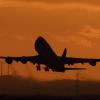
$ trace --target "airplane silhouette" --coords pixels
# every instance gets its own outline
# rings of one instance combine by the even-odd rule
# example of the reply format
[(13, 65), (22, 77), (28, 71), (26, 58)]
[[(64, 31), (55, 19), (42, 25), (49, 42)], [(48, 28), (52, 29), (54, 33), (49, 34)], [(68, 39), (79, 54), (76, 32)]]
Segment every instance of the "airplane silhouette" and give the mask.
[(86, 68), (75, 68), (67, 67), (67, 68), (63, 65), (67, 64), (68, 65), (73, 65), (77, 63), (83, 63), (81, 64), (88, 63), (93, 66), (97, 65), (96, 64), (96, 62), (100, 62), (100, 59), (96, 59), (80, 58), (66, 57), (67, 51), (67, 49), (65, 48), (63, 53), (62, 56), (57, 56), (50, 46), (44, 38), (40, 36), (40, 38), (39, 36), (35, 42), (35, 49), (38, 53), (38, 55), (34, 56), (29, 56), (13, 57), (5, 57), (1, 56), (0, 59), (5, 59), (5, 62), (8, 64), (12, 64), (14, 60), (15, 61), (18, 62), (16, 63), (20, 62), (24, 64), (28, 63), (26, 62), (32, 62), (30, 63), (36, 64), (37, 71), (40, 71), (41, 70), (41, 66), (39, 65), (44, 64), (45, 66), (45, 71), (49, 71), (49, 69), (50, 69), (55, 72), (65, 72), (67, 70), (82, 70)]

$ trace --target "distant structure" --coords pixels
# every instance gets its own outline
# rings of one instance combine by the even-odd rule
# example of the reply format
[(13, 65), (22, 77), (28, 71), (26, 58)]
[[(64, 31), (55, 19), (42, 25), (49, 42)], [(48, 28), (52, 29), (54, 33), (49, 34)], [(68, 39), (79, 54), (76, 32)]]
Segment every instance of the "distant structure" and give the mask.
[(77, 71), (76, 76), (76, 96), (78, 97), (80, 94), (80, 75), (79, 71)]
[(3, 74), (3, 62), (0, 62), (0, 66), (1, 64), (0, 69), (0, 75), (2, 78)]

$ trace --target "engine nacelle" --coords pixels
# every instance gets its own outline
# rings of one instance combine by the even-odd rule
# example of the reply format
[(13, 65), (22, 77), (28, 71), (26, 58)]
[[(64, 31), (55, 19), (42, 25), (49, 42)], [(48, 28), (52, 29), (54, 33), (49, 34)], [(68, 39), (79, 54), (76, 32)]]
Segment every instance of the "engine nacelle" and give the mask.
[(22, 57), (21, 59), (21, 63), (26, 64), (28, 61), (26, 58)]
[(11, 58), (7, 57), (9, 58), (6, 58), (5, 62), (8, 64), (12, 64), (12, 62), (13, 62)]
[(94, 61), (92, 61), (88, 63), (91, 64), (89, 65), (96, 66), (96, 62)]

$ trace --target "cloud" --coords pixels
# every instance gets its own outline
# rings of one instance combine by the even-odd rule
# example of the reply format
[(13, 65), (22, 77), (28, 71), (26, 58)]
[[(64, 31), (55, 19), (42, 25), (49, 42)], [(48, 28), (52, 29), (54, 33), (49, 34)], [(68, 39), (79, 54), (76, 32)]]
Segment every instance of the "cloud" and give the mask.
[[(99, 21), (100, 17), (99, 16), (100, 8), (99, 6), (95, 6), (86, 4), (68, 3), (60, 4), (55, 4), (37, 3), (28, 3), (30, 4), (24, 3), (9, 3), (7, 4), (1, 4), (0, 7), (4, 7), (0, 9), (1, 21), (0, 26), (2, 27), (4, 26), (7, 30), (7, 28), (10, 29), (9, 26), (16, 28), (16, 27), (21, 29), (21, 27), (25, 29), (34, 30), (31, 28), (35, 27), (34, 31), (36, 28), (37, 30), (38, 31), (43, 32), (53, 33), (57, 31), (58, 33), (61, 32), (65, 33), (67, 29), (72, 31), (73, 28), (73, 32), (78, 29), (78, 31), (80, 27), (87, 24), (91, 24), (93, 27), (93, 25), (98, 26)], [(12, 6), (14, 7), (13, 9), (11, 8)], [(16, 31), (20, 29), (15, 29)], [(6, 8), (7, 5), (8, 8)], [(20, 26), (19, 24), (20, 22)], [(11, 25), (8, 25), (9, 24)]]
[[(93, 47), (96, 40), (95, 38), (95, 42), (92, 38), (98, 37), (98, 31), (97, 33), (95, 36), (94, 32), (96, 31), (94, 30), (99, 31), (100, 25), (100, 7), (95, 5), (86, 4), (78, 3), (58, 3), (60, 4), (51, 3), (37, 2), (29, 3), (17, 2), (14, 6), (12, 2), (10, 6), (8, 3), (9, 7), (4, 7), (7, 5), (3, 4), (4, 5), (0, 6), (0, 32), (1, 34), (5, 34), (7, 33), (9, 37), (12, 35), (17, 36), (17, 39), (23, 39), (16, 35), (19, 35), (24, 37), (28, 37), (29, 36), (27, 43), (28, 44), (32, 43), (31, 40), (34, 40), (34, 37), (37, 36), (47, 33), (50, 35), (54, 35), (54, 39), (58, 40), (55, 42), (56, 44), (60, 43), (69, 44), (68, 47), (70, 44), (77, 45), (77, 47), (79, 47), (83, 46), (89, 48)], [(96, 29), (91, 29), (92, 32), (91, 35), (89, 33), (84, 35), (84, 32), (83, 27), (84, 27), (88, 25), (92, 27), (92, 28), (95, 27)], [(87, 39), (90, 37), (92, 39)], [(57, 44), (57, 48), (59, 47)], [(13, 6), (13, 7), (11, 6), (12, 4)], [(49, 39), (49, 37), (46, 38)], [(11, 41), (13, 42), (14, 41), (10, 40)]]
[(95, 5), (93, 4), (98, 5), (100, 4), (100, 1), (98, 0), (93, 1), (95, 0), (0, 0), (3, 1), (9, 1), (22, 2), (28, 2), (26, 3), (30, 2), (28, 3), (32, 2), (30, 3), (35, 2), (41, 2), (54, 4), (63, 3), (73, 3), (71, 2), (76, 3), (84, 3), (91, 4)]
[(91, 47), (92, 48), (98, 45), (100, 38), (100, 29), (96, 29), (90, 26), (86, 26), (82, 29), (80, 30), (82, 31), (75, 33), (77, 34), (69, 36), (68, 40), (71, 42), (71, 41), (75, 44), (82, 46)]
[(50, 36), (52, 36), (53, 39), (53, 36), (55, 40), (56, 38), (56, 40), (61, 42), (64, 43), (74, 44), (78, 46), (90, 48), (93, 48), (98, 45), (100, 38), (100, 29), (96, 29), (90, 26), (86, 26), (83, 28), (78, 32), (75, 32), (77, 33), (70, 35), (70, 33), (67, 37), (62, 35), (63, 36), (59, 35), (57, 35), (55, 36), (54, 34)]
[[(75, 2), (71, 1), (73, 2), (68, 2), (68, 1), (64, 3), (63, 2), (59, 3), (58, 4), (56, 0), (56, 3), (52, 2), (54, 3), (45, 3), (47, 2), (44, 0), (45, 2), (37, 0), (33, 1), (34, 0), (0, 0), (0, 4), (2, 8), (2, 6), (7, 7), (5, 6), (10, 7), (19, 6), (23, 7), (28, 6), (33, 6), (33, 8), (36, 7), (43, 8), (41, 9), (48, 10), (53, 10), (51, 9), (55, 10), (54, 9), (60, 10), (58, 9), (67, 9), (65, 8), (70, 9), (83, 9), (91, 11), (100, 11), (100, 9), (99, 5), (93, 5), (86, 3), (81, 3), (83, 2), (77, 3), (79, 2)], [(49, 2), (49, 0), (47, 1)], [(30, 3), (27, 3), (28, 2)]]
[(100, 29), (96, 29), (91, 27), (92, 26), (86, 26), (80, 31), (82, 32), (78, 32), (79, 35), (91, 38), (96, 39), (94, 38), (100, 39)]
[(68, 39), (68, 43), (69, 42), (78, 46), (91, 48), (93, 46), (92, 41), (80, 36), (77, 34), (75, 36), (73, 35), (68, 37), (67, 41)]

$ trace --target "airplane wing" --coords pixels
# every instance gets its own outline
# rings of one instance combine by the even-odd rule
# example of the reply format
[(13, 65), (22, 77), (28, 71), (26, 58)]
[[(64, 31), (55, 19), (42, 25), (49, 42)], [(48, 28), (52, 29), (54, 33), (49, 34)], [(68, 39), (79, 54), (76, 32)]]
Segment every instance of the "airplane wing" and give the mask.
[(75, 58), (69, 57), (65, 57), (64, 59), (63, 57), (63, 62), (64, 64), (73, 65), (78, 63), (85, 64), (83, 63), (88, 63), (93, 66), (95, 66), (97, 62), (100, 62), (100, 59), (94, 59), (90, 58), (92, 59), (84, 58)]
[[(28, 61), (34, 64), (41, 61), (39, 61), (39, 56), (37, 55), (35, 56), (29, 56), (15, 57), (2, 57), (1, 55), (0, 59), (4, 59), (6, 63), (11, 64), (12, 64), (13, 61), (20, 62), (24, 64), (26, 64)], [(81, 64), (88, 63), (93, 66), (95, 66), (97, 62), (100, 62), (100, 59), (94, 59), (90, 58), (92, 59), (82, 58), (77, 58), (69, 57), (66, 57), (62, 58), (62, 60), (64, 64), (73, 65), (79, 63), (83, 63)], [(74, 69), (73, 68), (73, 70), (74, 70)]]
[(0, 59), (4, 59), (6, 63), (11, 64), (14, 62), (12, 61), (20, 62), (24, 64), (26, 64), (28, 61), (34, 64), (37, 62), (39, 57), (38, 58), (38, 54), (37, 56), (28, 56), (16, 57), (2, 57), (1, 55)]

